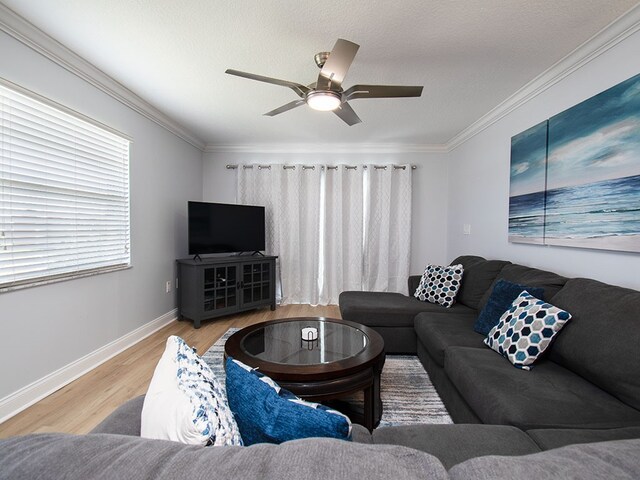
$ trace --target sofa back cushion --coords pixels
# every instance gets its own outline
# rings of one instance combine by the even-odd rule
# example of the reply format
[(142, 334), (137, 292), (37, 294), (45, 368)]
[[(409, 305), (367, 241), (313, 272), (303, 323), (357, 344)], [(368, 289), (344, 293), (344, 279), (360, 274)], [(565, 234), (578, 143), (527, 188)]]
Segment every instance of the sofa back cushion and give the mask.
[(296, 440), (277, 445), (263, 443), (247, 447), (231, 446), (206, 448), (174, 442), (110, 434), (70, 435), (57, 433), (20, 436), (0, 440), (0, 479), (28, 479), (43, 478), (73, 480), (99, 479), (149, 479), (170, 480), (193, 479), (253, 479), (276, 480), (294, 479), (321, 480), (342, 478), (349, 479), (386, 480), (390, 478), (413, 480), (431, 479), (444, 480), (448, 478), (444, 467), (436, 457), (420, 451), (398, 445), (375, 445), (359, 444), (335, 439), (317, 438)]
[(485, 260), (480, 262), (474, 263), (464, 270), (461, 287), (457, 297), (457, 302), (477, 310), (483, 297), (492, 285), (500, 271), (511, 262), (499, 260)]
[(485, 293), (480, 301), (479, 310), (482, 310), (486, 304), (498, 280), (504, 279), (510, 282), (535, 287), (540, 287), (544, 288), (544, 294), (542, 299), (551, 303), (551, 298), (567, 283), (567, 278), (551, 272), (516, 264), (509, 263), (502, 268), (492, 285)]
[(550, 348), (549, 358), (585, 378), (634, 408), (640, 409), (640, 324), (640, 291), (609, 285), (592, 279), (577, 278), (568, 280), (565, 286), (552, 298), (551, 303), (571, 313), (572, 319)]
[(483, 257), (472, 255), (464, 255), (456, 258), (449, 264), (452, 265), (462, 264), (465, 271), (472, 266), (479, 263), (488, 261)]

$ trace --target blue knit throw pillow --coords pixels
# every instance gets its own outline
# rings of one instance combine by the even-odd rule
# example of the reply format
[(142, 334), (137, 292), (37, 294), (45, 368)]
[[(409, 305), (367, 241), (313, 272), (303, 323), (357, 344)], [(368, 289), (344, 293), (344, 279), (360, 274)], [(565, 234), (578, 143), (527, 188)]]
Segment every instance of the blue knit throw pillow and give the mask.
[(513, 283), (501, 278), (495, 285), (489, 298), (486, 304), (480, 313), (474, 325), (474, 331), (486, 336), (493, 327), (499, 322), (500, 318), (505, 311), (510, 308), (513, 301), (525, 290), (535, 297), (540, 298), (544, 295), (544, 288), (538, 287), (531, 287)]
[(523, 291), (514, 301), (509, 309), (503, 314), (498, 323), (489, 333), (483, 342), (488, 346), (505, 357), (516, 367), (527, 370), (548, 347), (554, 337), (571, 317), (569, 313), (530, 295), (527, 291)]
[(270, 378), (242, 363), (229, 357), (226, 361), (226, 384), (228, 403), (234, 415), (244, 442), (246, 446), (258, 443), (280, 443), (290, 440), (311, 437), (329, 437), (347, 440), (351, 440), (351, 423), (348, 417), (323, 405), (305, 401), (279, 386)]

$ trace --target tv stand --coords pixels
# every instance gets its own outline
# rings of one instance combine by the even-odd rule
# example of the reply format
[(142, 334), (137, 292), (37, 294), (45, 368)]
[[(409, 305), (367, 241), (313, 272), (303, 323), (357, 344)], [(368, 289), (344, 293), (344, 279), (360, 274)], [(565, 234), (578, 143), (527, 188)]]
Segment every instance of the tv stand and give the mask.
[(192, 319), (195, 328), (200, 328), (202, 321), (225, 315), (262, 307), (270, 306), (272, 311), (276, 309), (275, 296), (275, 266), (276, 256), (256, 256), (254, 251), (253, 255), (200, 258), (198, 262), (195, 258), (177, 259), (178, 281), (178, 299), (179, 319)]
[(202, 261), (202, 259), (199, 254), (195, 254), (193, 258), (194, 262), (195, 261), (199, 260)]

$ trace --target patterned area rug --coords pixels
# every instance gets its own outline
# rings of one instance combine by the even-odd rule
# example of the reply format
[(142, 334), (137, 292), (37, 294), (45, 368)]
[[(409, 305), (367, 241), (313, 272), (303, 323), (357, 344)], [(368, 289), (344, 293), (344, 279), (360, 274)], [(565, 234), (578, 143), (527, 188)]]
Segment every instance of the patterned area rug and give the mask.
[[(381, 378), (381, 396), (383, 403), (383, 415), (379, 426), (405, 425), (418, 423), (443, 424), (453, 423), (448, 413), (420, 362), (415, 356), (393, 355), (387, 355)], [(225, 378), (223, 363), (224, 345), (226, 341), (237, 329), (231, 327), (202, 357), (212, 369), (217, 378), (224, 384)], [(360, 403), (361, 399), (353, 398), (354, 403)]]

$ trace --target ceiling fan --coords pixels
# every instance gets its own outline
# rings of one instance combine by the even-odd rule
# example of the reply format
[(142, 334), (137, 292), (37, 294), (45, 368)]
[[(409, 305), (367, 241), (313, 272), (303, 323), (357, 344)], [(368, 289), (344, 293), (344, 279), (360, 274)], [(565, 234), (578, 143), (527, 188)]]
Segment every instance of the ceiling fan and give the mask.
[(424, 86), (359, 85), (354, 85), (343, 91), (342, 83), (352, 62), (359, 48), (358, 44), (342, 39), (338, 39), (331, 52), (321, 52), (315, 55), (314, 59), (320, 71), (316, 82), (306, 86), (298, 83), (254, 74), (231, 69), (227, 69), (225, 73), (263, 82), (291, 88), (301, 99), (293, 101), (264, 114), (268, 116), (274, 116), (305, 104), (313, 109), (323, 111), (332, 111), (346, 123), (350, 126), (361, 122), (361, 120), (349, 104), (349, 100), (365, 98), (420, 97)]

